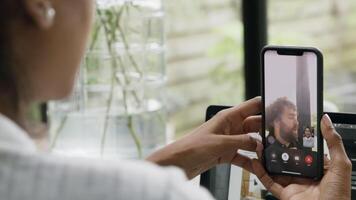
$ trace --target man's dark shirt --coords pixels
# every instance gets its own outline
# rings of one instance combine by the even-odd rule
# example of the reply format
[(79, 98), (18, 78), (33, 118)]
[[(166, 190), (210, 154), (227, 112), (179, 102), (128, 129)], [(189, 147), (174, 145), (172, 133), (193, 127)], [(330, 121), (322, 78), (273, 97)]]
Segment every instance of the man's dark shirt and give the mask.
[[(306, 154), (311, 154), (315, 159), (316, 153), (317, 152), (304, 151), (307, 149), (299, 148), (298, 147), (298, 142), (296, 141), (292, 143), (291, 142), (288, 146), (281, 144), (276, 138), (273, 144), (269, 144), (267, 140), (267, 145), (265, 151), (265, 156), (267, 164), (268, 170), (268, 171), (276, 173), (280, 173), (285, 170), (304, 173), (304, 175), (306, 171), (309, 167), (306, 166), (304, 160)], [(286, 162), (282, 158), (282, 154), (285, 154), (283, 153), (287, 153), (289, 158)], [(296, 157), (300, 158), (298, 159), (300, 160), (296, 160)], [(312, 170), (311, 173), (313, 173)]]
[(299, 147), (298, 142), (299, 141), (292, 141), (294, 142), (287, 144), (289, 145), (282, 144), (276, 139), (275, 138), (275, 142), (272, 144), (268, 146), (277, 146), (282, 148), (293, 149), (297, 149)]

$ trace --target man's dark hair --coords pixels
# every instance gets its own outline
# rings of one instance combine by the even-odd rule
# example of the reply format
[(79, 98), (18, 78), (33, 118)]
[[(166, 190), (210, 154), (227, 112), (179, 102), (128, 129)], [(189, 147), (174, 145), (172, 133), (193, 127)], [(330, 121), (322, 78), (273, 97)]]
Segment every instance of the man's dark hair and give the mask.
[(289, 100), (288, 99), (287, 97), (281, 97), (276, 100), (266, 108), (266, 128), (271, 131), (272, 136), (274, 131), (273, 124), (273, 123), (276, 119), (280, 119), (284, 109), (286, 108), (290, 108), (295, 110), (297, 109), (295, 104)]
[(307, 127), (303, 128), (303, 137), (306, 136), (306, 133), (305, 133), (308, 128), (310, 133), (312, 136), (312, 130), (310, 126), (305, 126)]
[(303, 137), (305, 136), (305, 130), (308, 129), (309, 129), (311, 136), (312, 137), (314, 137), (314, 132), (315, 130), (313, 126), (307, 126), (304, 128)]

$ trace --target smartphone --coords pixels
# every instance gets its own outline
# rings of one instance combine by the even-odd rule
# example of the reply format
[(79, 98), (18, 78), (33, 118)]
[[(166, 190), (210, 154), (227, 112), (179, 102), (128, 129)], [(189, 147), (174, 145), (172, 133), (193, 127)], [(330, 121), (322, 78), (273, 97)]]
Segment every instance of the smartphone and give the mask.
[(264, 147), (263, 155), (265, 167), (268, 173), (272, 175), (287, 175), (314, 179), (319, 180), (323, 174), (323, 141), (320, 129), (320, 122), (323, 112), (323, 58), (322, 54), (317, 48), (308, 47), (266, 46), (262, 51), (261, 55), (262, 61), (262, 102), (263, 106), (262, 113), (262, 135)]

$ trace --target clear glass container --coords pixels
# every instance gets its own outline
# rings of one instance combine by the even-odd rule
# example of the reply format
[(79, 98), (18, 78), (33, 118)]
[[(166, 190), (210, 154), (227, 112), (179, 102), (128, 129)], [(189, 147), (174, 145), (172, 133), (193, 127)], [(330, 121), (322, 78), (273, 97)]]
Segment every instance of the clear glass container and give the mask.
[(166, 81), (164, 35), (164, 14), (161, 0), (98, 0), (96, 21), (92, 33), (92, 40), (82, 65), (77, 85), (72, 97), (63, 101), (51, 102), (49, 108), (51, 142), (52, 152), (74, 156), (122, 158), (143, 158), (166, 143), (166, 115), (164, 101), (165, 96), (164, 89)]

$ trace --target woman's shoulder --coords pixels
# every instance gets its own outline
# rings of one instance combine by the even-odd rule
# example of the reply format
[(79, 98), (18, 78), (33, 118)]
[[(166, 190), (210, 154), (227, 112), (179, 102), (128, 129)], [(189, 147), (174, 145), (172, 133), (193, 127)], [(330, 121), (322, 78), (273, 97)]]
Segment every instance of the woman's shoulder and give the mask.
[[(42, 154), (36, 154), (16, 153), (12, 156), (2, 152), (0, 155), (0, 170), (7, 165), (7, 169), (12, 169), (12, 176), (7, 178), (18, 180), (18, 184), (21, 185), (20, 179), (25, 180), (42, 193), (46, 196), (53, 195), (59, 199), (84, 199), (88, 200), (93, 199), (183, 199), (196, 199), (196, 197), (203, 197), (207, 199), (211, 198), (209, 194), (205, 191), (200, 189), (188, 182), (182, 170), (175, 167), (167, 167), (163, 168), (151, 163), (143, 161), (130, 161), (126, 160), (114, 161), (108, 161), (91, 159), (75, 158), (67, 158)], [(23, 187), (29, 187), (26, 183)], [(42, 199), (36, 197), (35, 199)]]

